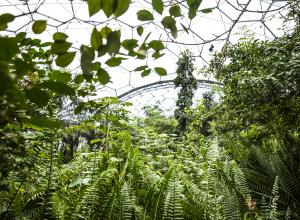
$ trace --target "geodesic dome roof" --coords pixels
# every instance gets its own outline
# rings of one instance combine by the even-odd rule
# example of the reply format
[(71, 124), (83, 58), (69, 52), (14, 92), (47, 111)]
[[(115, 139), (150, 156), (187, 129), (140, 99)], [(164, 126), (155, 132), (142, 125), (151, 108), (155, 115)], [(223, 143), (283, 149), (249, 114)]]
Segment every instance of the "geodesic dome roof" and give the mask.
[[(209, 79), (199, 71), (208, 64), (213, 51), (220, 51), (227, 43), (234, 43), (244, 36), (252, 36), (256, 38), (265, 40), (272, 39), (282, 35), (289, 28), (282, 23), (286, 20), (288, 2), (284, 1), (260, 0), (203, 0), (195, 17), (190, 21), (186, 1), (164, 0), (164, 10), (160, 16), (153, 8), (150, 0), (133, 0), (127, 13), (117, 18), (110, 16), (108, 19), (102, 11), (90, 17), (86, 0), (2, 0), (0, 4), (0, 14), (10, 13), (16, 16), (15, 21), (9, 24), (7, 30), (2, 32), (5, 36), (21, 32), (27, 32), (29, 36), (50, 42), (55, 32), (64, 32), (69, 36), (68, 40), (73, 43), (72, 50), (79, 50), (81, 45), (90, 45), (90, 36), (93, 28), (102, 28), (108, 25), (111, 29), (123, 31), (120, 39), (135, 38), (142, 42), (147, 37), (149, 41), (159, 39), (165, 44), (164, 55), (157, 59), (150, 56), (143, 60), (131, 59), (123, 60), (121, 66), (115, 67), (103, 66), (111, 76), (111, 82), (105, 85), (99, 85), (96, 97), (113, 96), (121, 96), (132, 91), (136, 93), (129, 99), (140, 105), (159, 101), (176, 100), (176, 95), (172, 88), (158, 87), (152, 89), (136, 89), (161, 80), (172, 80), (175, 75), (178, 57), (181, 51), (187, 49), (191, 50), (195, 57), (195, 75), (197, 79)], [(170, 14), (168, 10), (175, 3), (181, 6), (181, 16), (175, 19), (179, 35), (175, 38), (161, 23), (163, 16)], [(141, 76), (140, 72), (134, 71), (137, 67), (146, 64), (151, 67), (162, 66), (167, 70), (168, 75), (162, 77), (154, 72), (145, 77)], [(32, 34), (32, 23), (37, 20), (47, 20), (47, 30), (39, 35)], [(143, 9), (150, 11), (154, 16), (154, 21), (140, 21), (137, 17), (137, 12)], [(80, 57), (78, 55), (68, 68), (73, 74), (80, 73)], [(139, 36), (136, 29), (140, 26), (144, 29), (143, 35)], [(105, 56), (98, 58), (101, 63), (109, 58)]]

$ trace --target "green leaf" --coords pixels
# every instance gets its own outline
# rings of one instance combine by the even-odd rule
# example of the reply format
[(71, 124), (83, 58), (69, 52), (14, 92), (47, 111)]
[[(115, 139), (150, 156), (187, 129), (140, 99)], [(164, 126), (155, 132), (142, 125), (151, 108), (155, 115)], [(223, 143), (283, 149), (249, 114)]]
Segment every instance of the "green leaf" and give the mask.
[(145, 70), (148, 66), (146, 65), (142, 65), (144, 66), (140, 66), (134, 69), (134, 71), (141, 71)]
[(128, 50), (130, 50), (128, 51), (132, 50), (138, 46), (138, 40), (134, 39), (127, 39), (122, 42), (122, 47), (123, 47)]
[(85, 103), (84, 102), (80, 102), (78, 106), (75, 108), (74, 113), (74, 114), (78, 115), (77, 114), (81, 113), (81, 112), (85, 106)]
[(138, 59), (145, 59), (146, 57), (146, 50), (142, 48), (140, 48), (136, 53)]
[(100, 12), (102, 1), (103, 0), (88, 0), (88, 5), (89, 15), (90, 17), (97, 13), (99, 10)]
[(81, 47), (81, 59), (80, 61), (81, 67), (83, 74), (87, 80), (87, 77), (90, 78), (93, 66), (92, 67), (92, 62), (95, 58), (95, 51), (91, 48), (87, 46), (83, 45)]
[(150, 21), (154, 20), (154, 18), (151, 12), (150, 12), (146, 10), (141, 10), (137, 12), (137, 16), (138, 20), (143, 21)]
[(102, 37), (101, 35), (95, 27), (92, 32), (90, 42), (91, 40), (91, 47), (96, 50), (100, 49), (99, 48), (102, 44)]
[(108, 46), (106, 45), (101, 45), (98, 49), (98, 57), (104, 56), (107, 52), (108, 50)]
[(45, 20), (38, 20), (34, 22), (32, 26), (32, 31), (36, 34), (40, 34), (44, 32), (46, 28), (47, 24), (47, 21)]
[(145, 70), (141, 73), (142, 78), (143, 77), (148, 76), (150, 74), (151, 70), (149, 69), (147, 69)]
[(115, 16), (118, 17), (125, 13), (128, 9), (131, 2), (130, 0), (119, 0), (118, 3), (117, 7), (114, 13)]
[(106, 61), (106, 64), (111, 67), (115, 67), (120, 65), (122, 61), (121, 58), (112, 57), (111, 59), (110, 57), (110, 59)]
[(64, 72), (57, 70), (53, 70), (55, 71), (49, 72), (49, 77), (52, 81), (53, 80), (64, 82), (66, 83), (70, 81), (71, 81), (72, 78), (70, 73), (66, 72)]
[(53, 40), (56, 41), (65, 41), (68, 37), (69, 36), (64, 33), (60, 32), (55, 32), (57, 33), (53, 34)]
[(173, 37), (176, 38), (177, 36), (177, 31), (176, 22), (171, 16), (167, 16), (163, 18), (162, 22), (161, 22), (163, 26), (167, 29), (170, 29)]
[(182, 27), (186, 32), (187, 33), (189, 34), (189, 30), (186, 26), (181, 23), (180, 23)]
[(153, 40), (149, 43), (149, 47), (155, 50), (155, 51), (159, 51), (164, 49), (164, 46), (162, 42), (158, 40)]
[(44, 82), (40, 85), (44, 88), (46, 88), (57, 93), (65, 95), (70, 95), (70, 96), (75, 94), (75, 89), (62, 82), (58, 81), (49, 80)]
[(173, 5), (175, 6), (170, 7), (169, 11), (170, 15), (171, 15), (175, 17), (177, 17), (181, 16), (181, 10), (180, 6), (176, 5)]
[(94, 71), (98, 71), (101, 67), (101, 63), (99, 62), (94, 62), (96, 63), (92, 63), (92, 70)]
[(66, 54), (68, 50), (71, 46), (72, 44), (68, 42), (62, 41), (57, 41), (51, 44), (51, 51), (53, 54), (60, 55)]
[(107, 37), (107, 41), (108, 51), (110, 54), (119, 53), (120, 47), (121, 46), (120, 39), (120, 31), (114, 31), (110, 33)]
[(7, 13), (0, 15), (0, 31), (6, 30), (8, 26), (7, 23), (11, 22), (15, 19), (14, 15)]
[(164, 68), (160, 67), (155, 67), (154, 69), (160, 76), (164, 76), (167, 75), (167, 72)]
[(18, 41), (17, 38), (13, 37), (10, 38), (6, 37), (0, 37), (0, 60), (6, 61), (10, 61), (19, 51)]
[(69, 52), (63, 55), (59, 55), (56, 59), (56, 65), (61, 67), (65, 67), (69, 65), (74, 59), (76, 54), (76, 52)]
[[(26, 127), (33, 127), (29, 125), (33, 125), (39, 128), (46, 128), (53, 129), (61, 127), (63, 125), (62, 121), (54, 120), (48, 118), (40, 117), (33, 117), (29, 119), (26, 118), (21, 120), (26, 123), (25, 124)], [(35, 128), (34, 126), (33, 128)]]
[(162, 13), (164, 9), (163, 1), (161, 0), (152, 0), (152, 5), (154, 10), (160, 14), (162, 14)]
[(201, 12), (204, 13), (211, 13), (212, 12), (214, 8), (205, 8), (207, 9), (202, 9)]
[(110, 77), (107, 71), (101, 68), (101, 70), (100, 68), (97, 72), (97, 76), (100, 83), (104, 85), (110, 82)]
[(10, 22), (14, 21), (15, 17), (14, 15), (7, 13), (3, 13), (5, 14), (0, 15), (0, 24), (6, 24)]
[(79, 75), (75, 77), (74, 82), (77, 84), (79, 84), (83, 82), (84, 80), (84, 76), (83, 75)]
[(102, 37), (102, 38), (106, 38), (112, 31), (109, 27), (105, 26), (107, 27), (103, 27), (100, 32), (100, 33)]
[(203, 0), (187, 0), (187, 3), (189, 7), (189, 14), (188, 12), (189, 19), (191, 19), (192, 20), (196, 15), (198, 9), (202, 1)]
[(112, 0), (106, 0), (102, 1), (102, 8), (104, 12), (107, 17), (107, 18), (111, 16), (114, 12), (116, 10), (117, 2), (118, 1)]
[(89, 142), (92, 144), (96, 143), (101, 142), (101, 139), (94, 139)]
[(47, 92), (42, 90), (36, 86), (25, 90), (25, 93), (28, 99), (32, 102), (36, 104), (40, 107), (46, 106), (47, 105), (49, 100), (49, 96)]
[(20, 40), (24, 40), (26, 37), (26, 32), (20, 32), (15, 36)]
[(3, 23), (1, 24), (0, 22), (0, 31), (3, 31), (7, 29), (8, 27), (7, 23)]
[(174, 27), (175, 25), (176, 27), (176, 22), (171, 16), (167, 16), (163, 18), (162, 22), (161, 22), (163, 26), (167, 29), (173, 29)]
[(22, 76), (31, 72), (35, 71), (34, 64), (30, 62), (27, 62), (19, 58), (18, 58), (14, 60), (16, 70), (16, 74), (17, 72), (18, 76)]
[(138, 26), (140, 27), (137, 27), (137, 32), (140, 37), (142, 35), (144, 30), (142, 26)]
[(158, 51), (157, 51), (153, 53), (152, 56), (153, 58), (157, 59), (163, 56), (164, 55), (166, 54), (162, 54)]

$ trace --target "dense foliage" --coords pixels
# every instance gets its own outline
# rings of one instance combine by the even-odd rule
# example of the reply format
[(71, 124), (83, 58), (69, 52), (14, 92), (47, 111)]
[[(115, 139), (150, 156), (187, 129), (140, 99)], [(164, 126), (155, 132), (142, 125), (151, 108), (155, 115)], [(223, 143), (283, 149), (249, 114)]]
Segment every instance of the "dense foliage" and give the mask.
[[(96, 63), (92, 63), (96, 52), (104, 51), (112, 56), (109, 64), (114, 65), (121, 60), (116, 56), (120, 48), (119, 33), (115, 31), (93, 31), (91, 47), (81, 46), (81, 75), (75, 76), (60, 67), (67, 66), (75, 52), (68, 51), (70, 46), (64, 33), (56, 33), (53, 37), (54, 42), (43, 43), (39, 40), (29, 38), (23, 33), (10, 37), (0, 35), (0, 219), (194, 219), (279, 219), (300, 219), (300, 132), (299, 128), (300, 116), (300, 62), (299, 9), (294, 5), (290, 14), (296, 22), (295, 28), (280, 38), (270, 41), (263, 41), (247, 38), (234, 45), (229, 45), (220, 53), (216, 53), (209, 67), (217, 79), (224, 85), (221, 91), (221, 102), (214, 101), (212, 93), (206, 93), (194, 109), (190, 107), (194, 79), (189, 84), (189, 94), (180, 96), (180, 100), (187, 103), (188, 109), (182, 109), (185, 117), (190, 122), (184, 124), (184, 133), (180, 137), (175, 133), (181, 123), (180, 117), (166, 117), (158, 106), (145, 106), (145, 117), (131, 118), (126, 108), (130, 103), (124, 103), (115, 98), (108, 98), (86, 101), (82, 98), (95, 92), (94, 82), (106, 83), (109, 79), (109, 74)], [(90, 16), (102, 9), (107, 16), (119, 16), (127, 10), (131, 1), (112, 1), (116, 4), (111, 11), (107, 1), (88, 1)], [(190, 54), (184, 53), (178, 64), (178, 71), (193, 73)], [(172, 25), (177, 11), (174, 7), (169, 17), (163, 19), (166, 28), (176, 37), (176, 26)], [(134, 51), (136, 41), (123, 41), (122, 46), (129, 51), (129, 56), (140, 57), (141, 53)], [(190, 19), (194, 17), (201, 1), (188, 1)], [(5, 29), (8, 22), (13, 22), (13, 17), (8, 14), (0, 16), (0, 29)], [(35, 33), (41, 33), (45, 28), (45, 22), (39, 21), (32, 26)], [(156, 41), (149, 44), (144, 42), (143, 47), (152, 48), (158, 53), (162, 42)], [(151, 20), (151, 13), (145, 10), (138, 13), (140, 20)], [(151, 1), (155, 11), (162, 13), (161, 1)], [(66, 102), (70, 103), (69, 115), (64, 115)], [(187, 83), (184, 78), (177, 78), (179, 86)], [(147, 66), (139, 69), (145, 75), (149, 74)], [(107, 45), (102, 45), (98, 38), (107, 38)], [(164, 76), (165, 70), (159, 67), (155, 71)], [(55, 60), (57, 66), (52, 65)]]
[(189, 110), (193, 103), (193, 99), (194, 93), (197, 87), (197, 80), (193, 74), (194, 70), (194, 59), (190, 51), (187, 50), (181, 53), (178, 61), (177, 62), (178, 67), (176, 73), (178, 74), (174, 80), (175, 88), (180, 87), (180, 90), (178, 94), (178, 98), (176, 102), (176, 108), (174, 113), (174, 117), (178, 120), (179, 124), (177, 133), (183, 133), (187, 128), (189, 122), (188, 117), (186, 112)]

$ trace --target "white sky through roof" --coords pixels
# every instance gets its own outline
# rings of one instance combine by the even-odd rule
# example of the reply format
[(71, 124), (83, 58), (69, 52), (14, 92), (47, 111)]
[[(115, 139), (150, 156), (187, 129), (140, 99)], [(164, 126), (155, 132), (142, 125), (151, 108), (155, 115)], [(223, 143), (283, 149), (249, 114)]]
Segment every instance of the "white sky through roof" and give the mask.
[[(186, 10), (182, 12), (185, 16), (176, 18), (177, 27), (179, 31), (176, 39), (172, 38), (170, 34), (163, 27), (160, 21), (169, 14), (169, 7), (170, 3), (179, 1), (164, 1), (165, 8), (162, 16), (155, 12), (148, 0), (133, 0), (129, 10), (123, 15), (115, 20), (111, 16), (108, 20), (102, 11), (89, 18), (87, 3), (79, 0), (30, 0), (26, 1), (12, 0), (0, 0), (0, 14), (11, 13), (15, 15), (28, 14), (17, 18), (11, 23), (6, 31), (0, 34), (9, 35), (18, 32), (27, 32), (29, 36), (46, 41), (52, 41), (52, 34), (58, 31), (66, 33), (69, 37), (68, 41), (73, 43), (73, 50), (78, 50), (82, 44), (89, 45), (91, 32), (94, 27), (100, 29), (108, 25), (112, 30), (122, 30), (121, 40), (135, 38), (142, 42), (148, 33), (152, 33), (147, 41), (160, 39), (165, 42), (166, 47), (164, 56), (155, 61), (151, 56), (144, 60), (138, 60), (133, 58), (123, 61), (120, 67), (110, 68), (103, 63), (110, 57), (106, 56), (98, 58), (103, 67), (108, 71), (112, 78), (108, 85), (99, 87), (98, 97), (119, 95), (132, 89), (155, 81), (173, 79), (177, 67), (176, 63), (180, 52), (185, 49), (190, 49), (196, 57), (195, 68), (200, 69), (207, 65), (210, 59), (209, 47), (213, 44), (216, 51), (221, 49), (227, 39), (233, 44), (246, 33), (252, 34), (257, 38), (267, 40), (283, 34), (282, 26), (286, 13), (286, 2), (273, 2), (269, 0), (203, 0), (199, 9), (216, 8), (210, 13), (199, 12), (191, 22), (188, 18)], [(146, 63), (152, 68), (159, 66), (165, 67), (169, 74), (165, 77), (160, 77), (154, 72), (144, 78), (140, 76), (140, 72), (132, 71), (137, 67)], [(47, 20), (47, 28), (45, 32), (39, 35), (32, 34), (31, 28), (33, 20)], [(146, 9), (153, 13), (155, 20), (151, 22), (142, 22), (137, 19), (136, 11)], [(68, 69), (75, 74), (80, 73), (79, 60), (79, 54)], [(144, 33), (140, 38), (137, 34), (136, 27), (140, 25), (144, 26)], [(158, 92), (154, 97), (164, 96), (172, 91)], [(182, 28), (181, 24), (190, 28), (188, 33)], [(194, 74), (199, 80), (205, 76)], [(182, 9), (187, 5), (184, 2)], [(143, 102), (148, 102), (145, 97)]]

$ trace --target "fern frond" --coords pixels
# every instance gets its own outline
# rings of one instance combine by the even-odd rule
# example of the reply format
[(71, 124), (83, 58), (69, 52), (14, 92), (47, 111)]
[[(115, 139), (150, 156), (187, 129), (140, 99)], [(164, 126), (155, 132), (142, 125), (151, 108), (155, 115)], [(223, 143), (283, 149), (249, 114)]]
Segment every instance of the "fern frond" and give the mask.
[(123, 220), (131, 220), (132, 216), (133, 207), (132, 207), (128, 184), (125, 182), (121, 190), (121, 204), (120, 219)]
[(270, 213), (270, 219), (273, 220), (278, 220), (279, 218), (278, 206), (279, 196), (279, 180), (277, 175), (274, 182), (274, 184), (272, 192), (272, 201)]
[(181, 191), (182, 193), (182, 187), (176, 175), (176, 172), (174, 172), (172, 176), (172, 179), (169, 184), (167, 191), (167, 193), (164, 206), (163, 219), (170, 220), (178, 220), (183, 219), (183, 212), (181, 204), (182, 196)]

